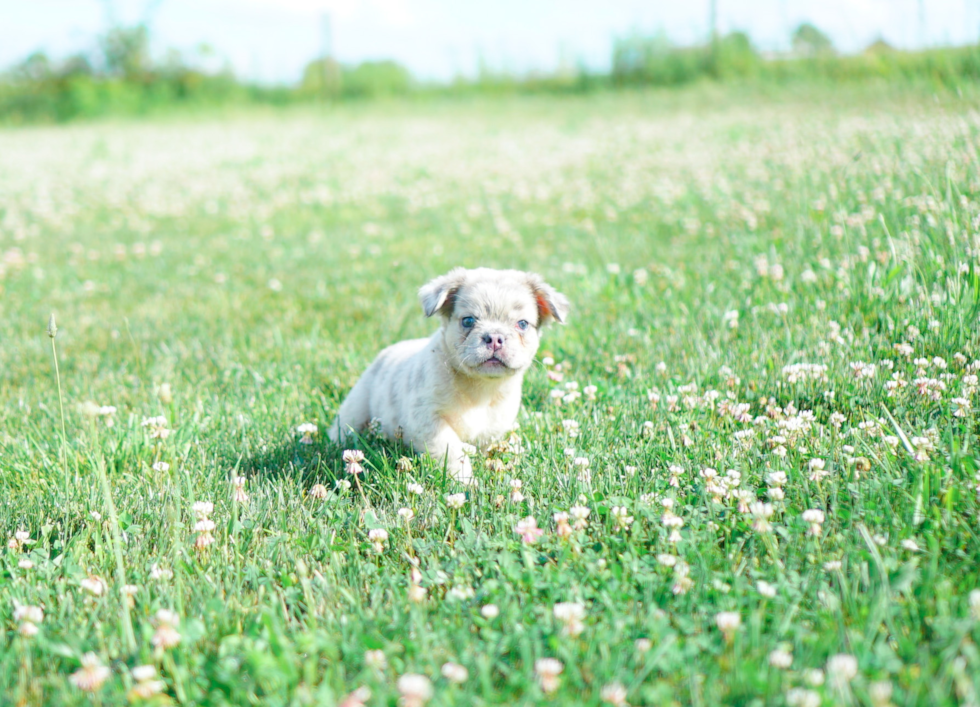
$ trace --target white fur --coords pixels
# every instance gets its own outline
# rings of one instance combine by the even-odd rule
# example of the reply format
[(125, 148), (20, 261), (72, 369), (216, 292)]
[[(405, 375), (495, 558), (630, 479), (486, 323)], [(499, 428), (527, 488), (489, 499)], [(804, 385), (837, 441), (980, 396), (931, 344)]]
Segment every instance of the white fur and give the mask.
[(352, 432), (361, 432), (374, 418), (380, 422), (383, 435), (403, 440), (418, 452), (445, 460), (452, 475), (466, 484), (472, 480), (472, 469), (465, 445), (482, 446), (500, 438), (513, 428), (520, 405), (522, 380), (539, 346), (539, 330), (551, 321), (564, 322), (569, 301), (534, 274), (520, 271), (458, 268), (424, 285), (418, 292), (427, 317), (439, 313), (443, 324), (430, 338), (402, 341), (383, 350), (350, 391), (328, 433), (333, 442), (344, 444)]

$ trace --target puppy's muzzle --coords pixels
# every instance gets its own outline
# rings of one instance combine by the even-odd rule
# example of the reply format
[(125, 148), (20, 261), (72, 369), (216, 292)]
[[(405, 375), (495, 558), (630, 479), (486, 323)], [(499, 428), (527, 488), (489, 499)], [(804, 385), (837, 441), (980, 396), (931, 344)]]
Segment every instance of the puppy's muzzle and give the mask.
[(492, 352), (495, 353), (504, 347), (505, 339), (503, 335), (499, 333), (485, 333), (482, 337), (483, 341)]

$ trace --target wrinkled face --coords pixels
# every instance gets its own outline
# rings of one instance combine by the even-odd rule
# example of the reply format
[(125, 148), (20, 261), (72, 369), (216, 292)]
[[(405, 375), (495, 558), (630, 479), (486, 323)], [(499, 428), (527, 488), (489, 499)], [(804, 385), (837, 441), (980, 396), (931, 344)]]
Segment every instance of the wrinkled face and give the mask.
[(550, 321), (563, 321), (568, 309), (567, 299), (545, 283), (536, 274), (513, 270), (497, 270), (482, 268), (471, 270), (459, 268), (426, 284), (419, 292), (427, 316), (439, 313), (445, 319), (442, 333), (450, 363), (455, 370), (473, 377), (490, 378), (507, 377), (526, 370), (531, 364), (539, 346), (540, 328)]
[(539, 316), (537, 304), (529, 286), (505, 282), (483, 281), (464, 285), (456, 292), (452, 311), (444, 328), (444, 337), (456, 368), (471, 375), (493, 377), (512, 375), (529, 367), (539, 346), (538, 320)]

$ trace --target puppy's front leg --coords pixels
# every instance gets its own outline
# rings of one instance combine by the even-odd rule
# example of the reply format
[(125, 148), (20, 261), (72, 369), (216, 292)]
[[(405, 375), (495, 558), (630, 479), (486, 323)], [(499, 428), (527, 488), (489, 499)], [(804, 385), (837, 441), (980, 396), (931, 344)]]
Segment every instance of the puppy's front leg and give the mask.
[[(465, 450), (465, 446), (453, 428), (440, 419), (435, 426), (433, 433), (420, 445), (429, 455), (438, 461), (446, 460), (448, 471), (455, 480), (466, 485), (470, 484), (473, 479), (472, 465), (469, 457)], [(418, 449), (419, 447), (413, 444)]]

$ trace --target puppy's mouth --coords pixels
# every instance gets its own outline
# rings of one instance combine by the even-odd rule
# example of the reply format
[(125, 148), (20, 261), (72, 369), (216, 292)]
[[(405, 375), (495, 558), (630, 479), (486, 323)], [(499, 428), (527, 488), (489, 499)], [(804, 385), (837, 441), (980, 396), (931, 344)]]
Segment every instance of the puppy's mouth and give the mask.
[(509, 365), (495, 355), (492, 355), (483, 361), (478, 367), (484, 370), (501, 370), (510, 369)]

